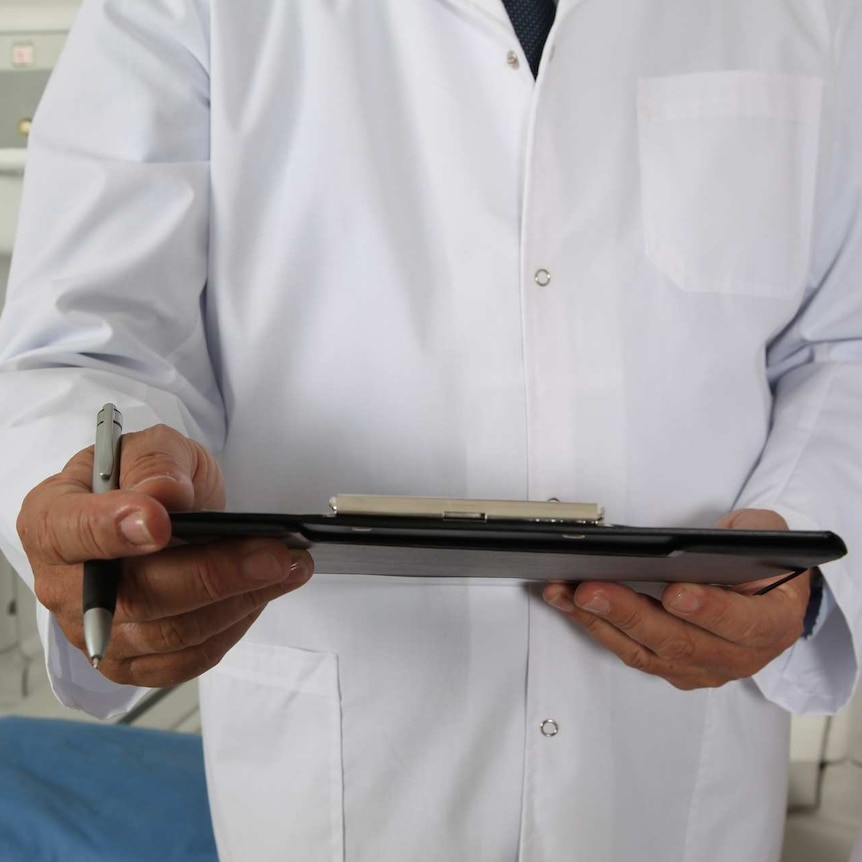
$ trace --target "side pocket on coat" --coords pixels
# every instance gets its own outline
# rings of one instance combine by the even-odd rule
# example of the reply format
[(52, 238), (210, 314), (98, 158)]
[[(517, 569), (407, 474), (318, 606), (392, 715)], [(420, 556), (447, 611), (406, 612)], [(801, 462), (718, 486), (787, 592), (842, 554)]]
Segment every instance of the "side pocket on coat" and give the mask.
[(343, 862), (343, 820), (341, 716), (337, 655), (281, 646), (240, 642), (225, 657), (220, 664), (201, 679), (201, 708), (208, 789), (221, 862), (285, 862), (301, 858), (305, 862)]

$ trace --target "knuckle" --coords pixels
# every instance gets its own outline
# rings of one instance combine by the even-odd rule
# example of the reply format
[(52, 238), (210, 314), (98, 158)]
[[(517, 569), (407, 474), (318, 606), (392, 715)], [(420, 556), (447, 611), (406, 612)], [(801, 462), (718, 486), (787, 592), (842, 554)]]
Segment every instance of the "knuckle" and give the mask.
[[(73, 526), (81, 546), (86, 549), (87, 556), (100, 557), (107, 557), (113, 555), (105, 533), (99, 528), (110, 523), (111, 535), (115, 535), (115, 527), (113, 521), (91, 518), (86, 512), (80, 511), (75, 515)], [(57, 530), (53, 532), (54, 540), (58, 540)], [(60, 555), (58, 547), (58, 556)]]
[(122, 617), (126, 619), (145, 621), (158, 619), (163, 615), (158, 594), (146, 586), (147, 580), (140, 576), (139, 560), (126, 560), (123, 564), (123, 576), (120, 581), (117, 599), (117, 608), (114, 617)]
[(52, 486), (58, 483), (59, 477), (53, 475), (28, 493), (23, 502), (16, 521), (16, 530), (26, 553), (31, 557), (62, 559), (58, 546), (52, 508), (49, 504), (52, 492)]
[(189, 619), (183, 619), (176, 617), (165, 618), (156, 623), (156, 635), (154, 652), (167, 653), (179, 652), (191, 643), (194, 643), (195, 615), (189, 615)]
[(62, 603), (50, 579), (38, 574), (34, 576), (34, 591), (36, 598), (40, 604), (50, 612), (55, 613), (60, 610)]
[(56, 593), (54, 579), (46, 575), (37, 568), (33, 568), (33, 591), (40, 605), (50, 611), (54, 610), (55, 601), (54, 597)]
[(244, 634), (254, 623), (261, 615), (266, 607), (265, 604), (257, 607), (249, 614), (245, 617), (245, 626), (242, 632)]
[(655, 652), (662, 658), (669, 661), (674, 662), (689, 663), (694, 656), (697, 648), (694, 639), (690, 633), (684, 631), (684, 633), (667, 638), (655, 648)]
[(185, 463), (191, 455), (190, 442), (177, 431), (163, 424), (159, 424), (141, 431), (123, 434), (123, 464), (121, 485), (133, 484), (153, 475), (185, 476), (188, 468)]
[(122, 485), (134, 487), (151, 477), (166, 476), (178, 479), (182, 478), (182, 471), (176, 461), (165, 453), (160, 451), (149, 451), (137, 455), (134, 460), (124, 472)]
[(225, 561), (233, 559), (211, 548), (207, 547), (200, 552), (190, 555), (188, 564), (190, 568), (189, 574), (199, 586), (207, 604), (214, 604), (225, 596), (225, 568), (230, 564)]
[(222, 660), (225, 655), (244, 635), (261, 614), (265, 607), (261, 606), (256, 608), (228, 629), (213, 637), (201, 643), (194, 651), (197, 655), (194, 675), (197, 676), (213, 668)]
[(242, 636), (263, 610), (258, 608), (238, 623), (222, 633), (172, 653), (158, 655), (152, 654), (135, 656), (124, 663), (126, 670), (122, 672), (123, 681), (149, 687), (164, 687), (176, 685), (195, 678), (216, 666), (228, 651)]
[(163, 423), (158, 423), (139, 431), (131, 432), (123, 434), (123, 441), (125, 445), (134, 447), (134, 456), (136, 460), (156, 454), (163, 454), (172, 450), (176, 440), (184, 439), (178, 432)]
[(726, 630), (734, 627), (738, 628), (739, 624), (736, 615), (737, 611), (734, 609), (724, 596), (719, 595), (711, 598), (709, 605), (710, 610), (709, 617), (710, 628), (721, 630)]
[(51, 546), (54, 535), (49, 516), (49, 510), (41, 506), (27, 505), (26, 500), (17, 519), (16, 528), (24, 550), (30, 558), (47, 558), (56, 557), (56, 550)]
[(52, 613), (55, 609), (53, 605), (53, 597), (45, 587), (41, 579), (37, 577), (34, 580), (34, 593), (38, 603)]
[(632, 669), (648, 673), (652, 673), (653, 662), (652, 658), (646, 650), (640, 646), (623, 652), (620, 657), (625, 665)]
[(260, 613), (269, 601), (283, 592), (285, 587), (281, 584), (275, 586), (272, 590), (262, 590), (255, 592), (244, 593), (239, 598), (238, 620), (250, 618)]
[(226, 501), (223, 477), (219, 463), (207, 449), (195, 441), (187, 440), (192, 450), (193, 480), (196, 487), (200, 488), (204, 498), (211, 508), (222, 508)]
[[(114, 520), (95, 517), (83, 507), (58, 518), (49, 510), (42, 510), (36, 528), (40, 535), (40, 549), (43, 557), (52, 561), (67, 564), (77, 563), (82, 559), (108, 558), (113, 555), (110, 542), (115, 533)], [(71, 546), (75, 548), (74, 553), (70, 551)]]
[[(242, 634), (240, 632), (228, 642), (224, 637), (211, 638), (187, 651), (183, 665), (183, 672), (190, 678), (197, 677), (210, 670), (220, 662), (229, 649)], [(246, 630), (244, 626), (242, 633)]]
[(598, 638), (599, 634), (603, 631), (608, 623), (606, 621), (591, 614), (581, 613), (576, 616), (574, 611), (570, 616), (578, 621), (579, 624), (592, 636)]
[(73, 622), (81, 627), (81, 579), (75, 575), (73, 570), (49, 569), (37, 565), (34, 569), (34, 593), (39, 604), (56, 616), (65, 633)]
[(227, 650), (219, 645), (218, 648), (212, 639), (201, 644), (195, 649), (193, 654), (194, 658), (187, 671), (193, 676), (197, 677), (214, 667), (220, 662)]
[(633, 609), (627, 609), (614, 614), (609, 620), (616, 627), (622, 630), (627, 631), (633, 629), (641, 622), (642, 616), (639, 610), (635, 608)]
[(205, 503), (207, 508), (223, 508), (225, 502), (224, 483), (220, 465), (213, 455), (202, 445), (168, 426), (162, 424), (123, 436), (124, 451), (129, 455), (124, 460), (120, 486), (142, 489), (149, 480), (160, 479), (173, 479), (175, 484), (169, 492), (163, 487), (155, 493), (161, 498), (165, 493), (172, 497), (171, 506), (185, 508), (196, 500)]
[(27, 551), (33, 546), (33, 521), (39, 517), (40, 509), (34, 501), (34, 497), (36, 493), (36, 489), (28, 493), (23, 502), (16, 521), (16, 530), (23, 547)]
[(741, 628), (739, 640), (742, 643), (753, 646), (761, 646), (775, 641), (775, 634), (770, 623), (760, 617), (756, 617), (748, 622)]

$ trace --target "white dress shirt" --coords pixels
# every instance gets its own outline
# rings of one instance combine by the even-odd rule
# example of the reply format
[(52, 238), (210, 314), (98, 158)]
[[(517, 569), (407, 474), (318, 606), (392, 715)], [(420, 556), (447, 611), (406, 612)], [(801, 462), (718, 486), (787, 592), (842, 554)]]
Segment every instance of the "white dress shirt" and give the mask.
[[(835, 606), (812, 638), (801, 640), (753, 679), (688, 693), (626, 667), (521, 583), (327, 576), (271, 604), (249, 633), (201, 683), (202, 712), (213, 823), (224, 861), (541, 862), (620, 860), (762, 862), (778, 859), (785, 803), (789, 710), (818, 713), (839, 708), (854, 686), (862, 625), (862, 368), (862, 18), (857, 0), (562, 0), (535, 82), (500, 0), (146, 0), (87, 0), (35, 120), (13, 271), (0, 333), (0, 449), (3, 453), (2, 548), (25, 577), (30, 576), (13, 527), (23, 494), (89, 443), (97, 407), (114, 400), (131, 430), (164, 421), (220, 452), (232, 509), (320, 512), (332, 492), (359, 492), (599, 501), (615, 523), (705, 525), (739, 505), (775, 508), (794, 527), (836, 530), (851, 548), (847, 559), (823, 568)], [(62, 701), (104, 716), (125, 709), (140, 695), (94, 673), (44, 611), (40, 619), (54, 689)]]

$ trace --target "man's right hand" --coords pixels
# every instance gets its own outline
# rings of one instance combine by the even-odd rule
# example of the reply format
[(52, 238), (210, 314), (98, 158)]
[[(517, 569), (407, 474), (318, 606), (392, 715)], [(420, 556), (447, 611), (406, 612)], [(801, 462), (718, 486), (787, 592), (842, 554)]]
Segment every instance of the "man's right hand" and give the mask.
[(171, 686), (197, 676), (217, 664), (259, 616), (268, 602), (306, 584), (314, 568), (307, 552), (289, 550), (277, 539), (239, 539), (203, 545), (170, 546), (171, 532), (168, 512), (223, 508), (225, 499), (222, 475), (215, 458), (201, 446), (164, 425), (122, 436), (120, 488), (103, 494), (91, 494), (93, 446), (76, 454), (60, 473), (39, 484), (26, 496), (18, 520), (18, 531), (33, 570), (37, 598), (52, 613), (71, 644), (85, 652), (82, 621), (82, 562), (91, 559), (125, 558), (109, 647), (98, 669), (114, 682), (151, 687)]

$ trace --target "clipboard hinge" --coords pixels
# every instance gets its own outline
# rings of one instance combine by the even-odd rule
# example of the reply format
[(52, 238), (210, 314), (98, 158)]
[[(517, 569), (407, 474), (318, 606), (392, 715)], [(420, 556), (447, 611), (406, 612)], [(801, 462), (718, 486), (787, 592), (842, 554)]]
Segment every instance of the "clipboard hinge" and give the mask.
[(604, 508), (598, 504), (552, 501), (527, 501), (492, 499), (471, 499), (342, 494), (331, 497), (329, 503), (333, 515), (363, 515), (367, 516), (428, 518), (455, 521), (483, 522), (498, 521), (519, 521), (533, 523), (589, 525), (596, 526), (604, 524)]

